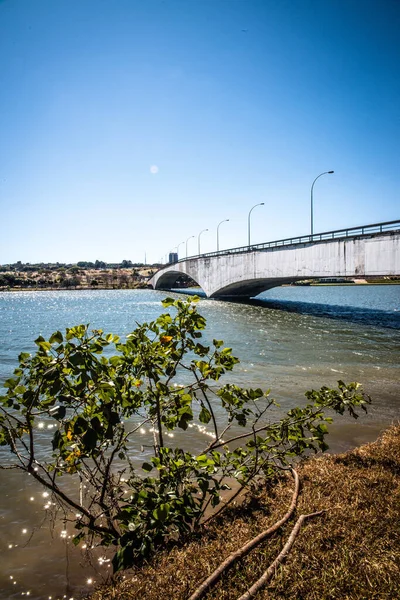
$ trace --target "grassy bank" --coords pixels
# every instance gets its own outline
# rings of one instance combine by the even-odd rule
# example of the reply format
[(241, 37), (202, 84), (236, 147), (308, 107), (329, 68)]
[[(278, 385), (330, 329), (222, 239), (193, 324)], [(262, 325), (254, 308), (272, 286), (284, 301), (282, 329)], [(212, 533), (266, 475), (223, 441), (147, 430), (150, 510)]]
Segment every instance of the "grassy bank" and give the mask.
[[(389, 429), (377, 441), (344, 454), (317, 456), (303, 462), (298, 466), (301, 488), (295, 514), (281, 529), (225, 573), (214, 589), (207, 594), (207, 600), (237, 600), (262, 574), (277, 556), (286, 542), (298, 516), (323, 509), (324, 514), (305, 522), (288, 557), (277, 570), (273, 579), (256, 597), (261, 599), (320, 600), (393, 600), (400, 597), (400, 424)], [(165, 598), (172, 600), (186, 600), (200, 583), (231, 553), (277, 521), (287, 510), (292, 498), (293, 480), (289, 474), (269, 490), (261, 489), (246, 499), (242, 505), (234, 507), (221, 519), (209, 522), (201, 534), (184, 545), (175, 547), (156, 556), (151, 563), (133, 572), (125, 573), (118, 583), (98, 590), (92, 595), (91, 600), (129, 600), (133, 599), (154, 600)]]

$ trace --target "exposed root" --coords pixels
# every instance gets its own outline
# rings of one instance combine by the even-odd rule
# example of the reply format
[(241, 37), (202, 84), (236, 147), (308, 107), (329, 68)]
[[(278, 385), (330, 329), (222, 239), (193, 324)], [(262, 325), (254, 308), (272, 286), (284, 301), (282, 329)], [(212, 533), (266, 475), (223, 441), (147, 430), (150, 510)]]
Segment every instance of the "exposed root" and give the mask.
[(205, 594), (216, 582), (224, 572), (226, 570), (237, 560), (243, 557), (264, 540), (278, 530), (291, 516), (295, 510), (300, 487), (298, 474), (294, 469), (290, 469), (295, 481), (295, 486), (290, 506), (288, 510), (282, 518), (269, 528), (260, 533), (259, 535), (247, 542), (246, 544), (236, 551), (230, 554), (218, 567), (194, 592), (189, 598), (188, 600), (200, 600)]
[(247, 592), (241, 596), (238, 600), (249, 600), (255, 596), (268, 582), (274, 575), (277, 568), (283, 561), (289, 553), (300, 530), (305, 520), (322, 514), (325, 511), (319, 511), (305, 515), (301, 515), (293, 528), (288, 540), (282, 550), (277, 557), (265, 572)]

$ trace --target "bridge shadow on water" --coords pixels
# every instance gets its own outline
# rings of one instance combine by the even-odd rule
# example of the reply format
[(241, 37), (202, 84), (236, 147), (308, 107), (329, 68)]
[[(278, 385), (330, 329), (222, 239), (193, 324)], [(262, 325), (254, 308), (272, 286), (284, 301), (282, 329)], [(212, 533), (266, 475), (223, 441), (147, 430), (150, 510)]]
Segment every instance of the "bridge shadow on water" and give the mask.
[[(259, 298), (243, 299), (231, 297), (219, 301), (256, 306), (284, 311), (288, 312), (328, 318), (336, 320), (343, 320), (378, 327), (400, 330), (400, 312), (341, 305), (282, 300)], [(197, 295), (202, 298), (207, 298), (202, 289), (174, 289), (174, 293), (181, 293), (189, 295)]]
[(400, 312), (379, 310), (360, 307), (313, 303), (297, 301), (278, 300), (274, 300), (253, 298), (248, 300), (240, 301), (240, 303), (296, 313), (328, 318), (338, 320), (344, 320), (374, 326), (400, 330)]

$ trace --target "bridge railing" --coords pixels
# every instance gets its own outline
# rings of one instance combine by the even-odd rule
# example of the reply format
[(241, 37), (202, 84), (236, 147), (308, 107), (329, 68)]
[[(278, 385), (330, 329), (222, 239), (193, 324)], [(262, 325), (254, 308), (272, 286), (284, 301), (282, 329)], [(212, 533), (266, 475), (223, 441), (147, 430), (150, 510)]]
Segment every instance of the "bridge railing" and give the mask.
[[(225, 250), (206, 253), (199, 255), (190, 256), (186, 258), (179, 259), (178, 262), (182, 262), (195, 259), (219, 256), (265, 250), (281, 247), (288, 246), (300, 245), (308, 243), (326, 241), (334, 239), (343, 239), (360, 236), (393, 231), (400, 230), (400, 220), (385, 222), (349, 228), (301, 236), (295, 236), (287, 238), (249, 246), (244, 246)], [(164, 268), (169, 265), (165, 265)]]

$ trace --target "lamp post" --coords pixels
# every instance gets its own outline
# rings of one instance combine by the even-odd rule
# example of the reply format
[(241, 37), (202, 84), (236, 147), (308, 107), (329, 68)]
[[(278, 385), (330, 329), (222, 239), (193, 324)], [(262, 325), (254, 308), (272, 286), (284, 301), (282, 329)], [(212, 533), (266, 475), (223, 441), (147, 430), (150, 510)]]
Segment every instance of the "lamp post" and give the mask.
[(249, 248), (251, 244), (251, 239), (250, 230), (251, 232), (250, 225), (250, 218), (251, 214), (255, 207), (264, 205), (264, 202), (263, 202), (253, 206), (249, 212), (248, 217), (248, 244)]
[(313, 234), (313, 191), (314, 185), (318, 178), (326, 174), (333, 174), (334, 172), (332, 169), (331, 171), (327, 171), (320, 174), (315, 178), (312, 184), (311, 189), (311, 237)]
[(179, 249), (180, 245), (184, 244), (185, 242), (183, 241), (179, 243), (176, 248), (177, 253), (178, 257), (178, 261), (179, 259)]
[(209, 230), (207, 229), (205, 229), (201, 231), (198, 236), (198, 253), (199, 257), (201, 253), (200, 250), (200, 238), (201, 234)]
[(187, 259), (188, 252), (187, 248), (188, 246), (188, 241), (196, 236), (193, 235), (191, 236), (188, 238), (187, 237), (186, 244), (186, 257)]
[(222, 221), (218, 224), (217, 229), (217, 253), (219, 250), (219, 228), (222, 223), (230, 221), (228, 220), (230, 219), (226, 219)]

